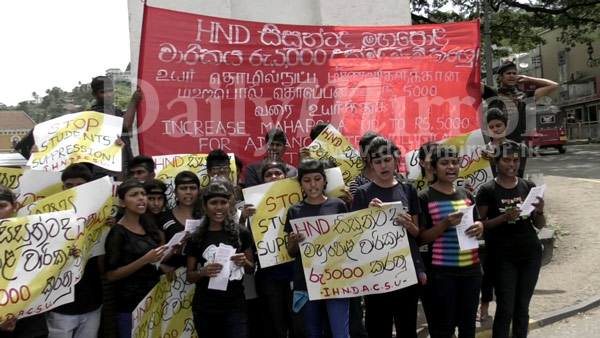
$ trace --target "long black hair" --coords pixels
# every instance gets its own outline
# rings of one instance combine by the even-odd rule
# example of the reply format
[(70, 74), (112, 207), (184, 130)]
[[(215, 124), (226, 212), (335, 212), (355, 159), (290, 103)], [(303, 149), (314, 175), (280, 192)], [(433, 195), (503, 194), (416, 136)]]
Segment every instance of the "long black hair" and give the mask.
[[(139, 216), (139, 222), (147, 234), (150, 235), (152, 239), (158, 242), (161, 242), (161, 237), (159, 231), (156, 226), (152, 220), (147, 214), (144, 214)], [(130, 190), (135, 188), (139, 188), (144, 189), (144, 184), (141, 182), (134, 179), (128, 179), (121, 184), (118, 189), (118, 195), (120, 200), (124, 200), (126, 193)], [(125, 213), (124, 208), (120, 208), (123, 215)]]
[[(214, 180), (202, 191), (202, 202), (205, 208), (207, 203), (211, 198), (218, 197), (231, 196), (232, 192), (228, 188), (226, 184), (218, 180)], [(240, 227), (233, 219), (229, 211), (228, 213), (227, 211), (223, 225), (225, 231), (228, 232), (232, 246), (237, 249), (241, 248)], [(210, 222), (207, 216), (204, 216), (199, 227), (192, 233), (190, 240), (195, 244), (197, 248), (200, 248), (206, 236)]]

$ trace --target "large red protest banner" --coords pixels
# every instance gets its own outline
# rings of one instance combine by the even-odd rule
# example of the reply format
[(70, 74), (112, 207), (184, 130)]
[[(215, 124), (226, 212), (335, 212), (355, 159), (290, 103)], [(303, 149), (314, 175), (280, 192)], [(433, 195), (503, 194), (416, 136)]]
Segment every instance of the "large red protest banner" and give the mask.
[(393, 139), (405, 153), (427, 141), (445, 139), (479, 128), (478, 108), (480, 103), (479, 74), (479, 25), (478, 21), (449, 24), (387, 27), (336, 27), (291, 25), (251, 22), (210, 17), (149, 7), (145, 8), (142, 38), (139, 75), (144, 97), (138, 116), (140, 152), (147, 155), (160, 155), (178, 153), (206, 153), (216, 148), (235, 153), (247, 164), (255, 161), (264, 155), (264, 136), (271, 128), (281, 128), (286, 132), (290, 146), (285, 159), (294, 163), (298, 148), (310, 144), (309, 131), (317, 122), (330, 122), (355, 144), (366, 131), (372, 130)]

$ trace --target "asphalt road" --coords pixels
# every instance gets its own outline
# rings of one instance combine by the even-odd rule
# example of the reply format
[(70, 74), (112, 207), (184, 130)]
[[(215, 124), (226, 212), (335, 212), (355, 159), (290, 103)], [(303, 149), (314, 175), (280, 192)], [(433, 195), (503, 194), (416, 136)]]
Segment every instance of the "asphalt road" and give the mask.
[(530, 338), (596, 338), (600, 336), (600, 309), (596, 308), (587, 312), (581, 313), (576, 316), (566, 319), (545, 327), (539, 328), (530, 332), (528, 336)]
[(551, 149), (545, 150), (541, 150), (537, 156), (528, 159), (525, 173), (543, 173), (544, 176), (549, 175), (587, 179), (596, 180), (600, 179), (600, 144), (586, 144), (584, 145), (568, 145), (566, 154), (559, 154), (557, 150)]

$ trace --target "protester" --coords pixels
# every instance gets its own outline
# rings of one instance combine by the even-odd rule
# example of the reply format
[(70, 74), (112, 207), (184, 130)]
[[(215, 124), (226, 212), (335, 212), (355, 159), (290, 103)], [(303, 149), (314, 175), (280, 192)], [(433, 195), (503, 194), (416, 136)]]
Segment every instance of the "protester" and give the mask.
[(152, 158), (143, 155), (139, 155), (134, 157), (129, 164), (129, 168), (128, 177), (142, 182), (148, 180), (155, 178), (155, 164)]
[(364, 164), (362, 171), (356, 176), (349, 186), (350, 193), (353, 195), (356, 193), (357, 188), (372, 181), (374, 176), (369, 165), (368, 151), (370, 143), (372, 140), (380, 135), (372, 131), (370, 131), (365, 133), (362, 137), (359, 142), (359, 151)]
[(225, 176), (230, 179), (231, 168), (229, 155), (220, 149), (216, 149), (211, 151), (208, 155), (206, 160), (207, 172), (210, 177), (221, 175)]
[[(425, 279), (424, 268), (419, 253), (416, 241), (419, 235), (418, 219), (420, 212), (416, 189), (413, 185), (400, 182), (396, 176), (396, 172), (401, 155), (399, 150), (393, 142), (379, 135), (371, 140), (367, 152), (368, 164), (372, 177), (372, 181), (357, 188), (351, 210), (355, 211), (369, 207), (381, 207), (382, 203), (401, 201), (405, 211), (395, 221), (406, 230), (413, 260), (418, 279), (423, 284)], [(368, 295), (364, 296), (366, 329), (369, 337), (392, 337), (392, 330), (394, 325), (398, 337), (417, 337), (417, 305), (420, 292), (418, 284), (387, 293)], [(390, 306), (390, 304), (402, 304), (398, 306)]]
[(323, 165), (320, 161), (313, 159), (303, 159), (299, 165), (299, 179), (304, 199), (288, 208), (284, 230), (288, 235), (287, 251), (291, 257), (295, 257), (294, 268), (294, 280), (293, 284), (294, 290), (294, 310), (297, 314), (301, 310), (304, 317), (307, 338), (323, 338), (323, 312), (327, 313), (333, 338), (349, 338), (349, 300), (345, 298), (321, 300), (308, 300), (308, 294), (300, 252), (299, 245), (305, 238), (303, 234), (293, 232), (290, 220), (313, 216), (343, 213), (348, 211), (345, 203), (341, 199), (327, 197), (324, 192), (327, 182)]
[[(245, 308), (245, 301), (244, 288), (241, 280), (244, 273), (253, 273), (255, 269), (251, 248), (252, 237), (246, 228), (234, 223), (229, 212), (229, 207), (231, 192), (222, 184), (218, 182), (211, 182), (205, 189), (203, 195), (203, 202), (206, 215), (202, 220), (201, 225), (194, 231), (187, 244), (185, 250), (187, 257), (187, 282), (196, 284), (196, 289), (192, 303), (192, 309), (196, 331), (199, 337), (219, 337), (242, 338), (247, 337), (247, 316)], [(209, 279), (218, 276), (224, 265), (215, 262), (215, 254), (219, 246), (224, 244), (233, 247), (236, 253), (230, 258), (233, 263), (230, 267), (230, 271), (225, 271), (228, 282), (224, 291), (209, 288)]]
[[(500, 86), (497, 90), (483, 84), (481, 86), (482, 97), (486, 102), (489, 108), (498, 108), (506, 112), (508, 117), (507, 132), (506, 138), (515, 142), (524, 143), (523, 137), (528, 127), (526, 118), (528, 105), (535, 105), (535, 101), (548, 95), (558, 87), (557, 83), (553, 81), (540, 78), (536, 78), (518, 74), (516, 65), (512, 62), (508, 62), (501, 65), (496, 72)], [(537, 88), (534, 90), (522, 91), (518, 85), (533, 85)], [(523, 177), (525, 168), (525, 162), (520, 167), (519, 177)], [(530, 126), (529, 129), (535, 129)]]
[[(49, 333), (48, 338), (78, 338), (97, 337), (101, 319), (101, 311), (103, 299), (101, 274), (103, 274), (104, 255), (89, 258), (86, 263), (82, 278), (75, 284), (74, 301), (70, 303), (55, 308), (48, 313), (47, 317), (47, 321)], [(86, 165), (79, 163), (69, 165), (62, 173), (61, 178), (63, 185), (63, 190), (73, 188), (91, 181), (93, 175)]]
[[(158, 224), (164, 233), (167, 242), (178, 232), (184, 231), (185, 225), (187, 219), (198, 219), (197, 208), (197, 204), (200, 186), (200, 182), (197, 175), (190, 171), (181, 171), (176, 175), (174, 180), (175, 188), (175, 193), (177, 204), (175, 208), (166, 211)], [(186, 264), (183, 261), (183, 266)]]
[[(122, 173), (127, 174), (129, 169), (128, 165), (133, 158), (133, 154), (131, 148), (131, 141), (129, 136), (135, 117), (137, 106), (142, 101), (142, 94), (140, 90), (135, 91), (125, 113), (113, 104), (115, 97), (113, 80), (105, 76), (98, 76), (93, 78), (91, 83), (92, 95), (95, 99), (95, 103), (90, 110), (123, 118), (123, 128), (120, 138), (124, 144), (123, 149), (123, 156)], [(112, 172), (98, 166), (94, 166), (93, 171), (93, 177), (98, 178), (107, 175), (118, 177), (119, 173)]]
[(542, 248), (534, 227), (540, 229), (546, 225), (544, 214), (544, 200), (539, 197), (533, 205), (535, 209), (531, 214), (522, 216), (520, 207), (535, 184), (517, 176), (523, 145), (507, 140), (499, 144), (494, 160), (499, 175), (494, 180), (486, 183), (480, 187), (477, 197), (477, 205), (485, 227), (489, 231), (486, 247), (488, 253), (494, 257), (494, 283), (497, 306), (493, 326), (492, 336), (496, 338), (509, 337), (512, 322), (512, 337), (526, 337), (529, 323), (529, 306), (537, 281), (541, 266)]
[[(287, 139), (285, 134), (282, 129), (275, 128), (269, 130), (265, 136), (265, 139), (267, 151), (265, 158), (272, 160), (283, 160), (282, 156), (285, 152), (287, 144)], [(250, 164), (247, 166), (245, 174), (245, 183), (246, 187), (250, 187), (264, 183), (260, 175), (261, 161)], [(297, 175), (297, 171), (296, 168), (286, 163), (286, 177), (293, 177)]]
[[(164, 239), (159, 230), (144, 217), (147, 206), (147, 197), (142, 183), (134, 180), (127, 180), (120, 185), (118, 192), (120, 206), (125, 209), (124, 215), (110, 231), (106, 239), (106, 273), (108, 280), (114, 282), (116, 295), (117, 317), (117, 322), (120, 338), (126, 338), (131, 337), (132, 325), (132, 312), (141, 300), (145, 298), (148, 292), (158, 283), (160, 272), (152, 263), (158, 262), (162, 257), (165, 248)], [(162, 263), (159, 268), (165, 273), (173, 274), (173, 270)]]
[(147, 213), (153, 220), (155, 224), (159, 224), (159, 220), (163, 217), (164, 210), (166, 203), (166, 191), (167, 189), (166, 184), (159, 180), (153, 179), (148, 179), (143, 182), (144, 187), (148, 200), (148, 204)]
[[(20, 319), (14, 318), (6, 321), (0, 325), (0, 338), (40, 338), (47, 337), (48, 331), (46, 320), (46, 313), (42, 313), (40, 314)], [(0, 220), (12, 217), (13, 212), (16, 212), (16, 199), (12, 191), (8, 188), (0, 184)]]
[[(451, 147), (440, 145), (435, 152), (431, 154), (431, 165), (434, 171), (434, 178), (431, 185), (419, 193), (422, 214), (420, 219), (421, 229), (420, 241), (424, 244), (428, 244), (432, 257), (427, 283), (430, 309), (428, 316), (429, 329), (432, 338), (451, 338), (458, 327), (460, 337), (475, 338), (476, 318), (481, 282), (481, 269), (477, 249), (460, 250), (457, 225), (461, 223), (463, 213), (458, 210), (475, 204), (475, 199), (470, 191), (453, 184), (458, 177), (460, 166), (457, 152)], [(476, 221), (465, 232), (466, 236), (479, 237), (483, 230), (482, 222)], [(474, 221), (478, 219), (477, 209), (473, 210)]]

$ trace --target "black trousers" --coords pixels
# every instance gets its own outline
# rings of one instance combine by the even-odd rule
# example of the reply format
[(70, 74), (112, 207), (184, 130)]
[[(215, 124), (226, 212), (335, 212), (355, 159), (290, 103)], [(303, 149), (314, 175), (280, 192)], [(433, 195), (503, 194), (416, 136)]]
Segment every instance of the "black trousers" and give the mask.
[(527, 336), (529, 319), (529, 306), (538, 278), (541, 267), (541, 257), (539, 258), (511, 261), (496, 259), (495, 264), (494, 283), (497, 307), (494, 319), (493, 328), (493, 338), (505, 338), (509, 337), (511, 320), (513, 325), (512, 334), (512, 338), (523, 338)]

